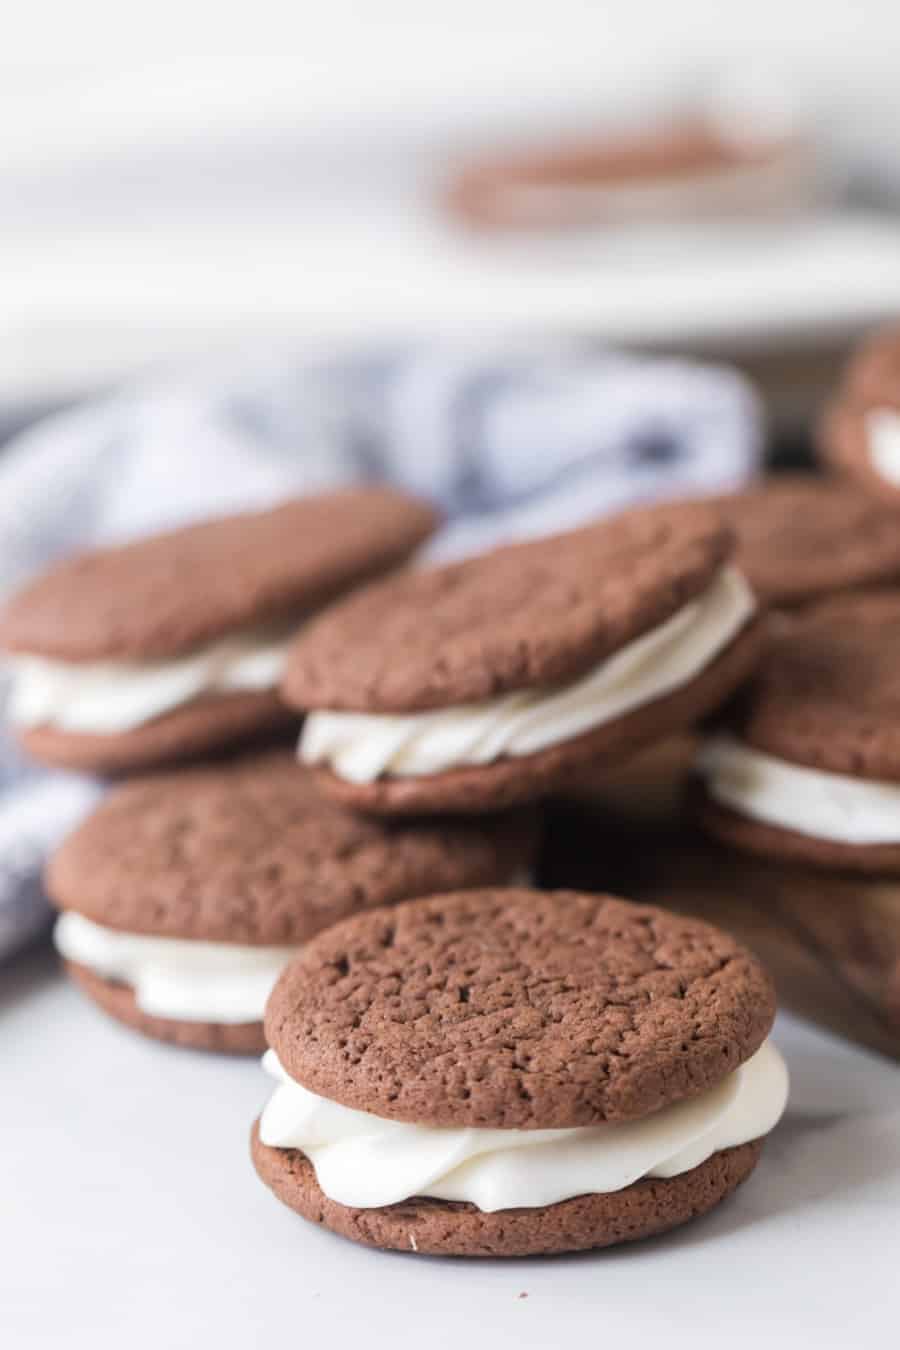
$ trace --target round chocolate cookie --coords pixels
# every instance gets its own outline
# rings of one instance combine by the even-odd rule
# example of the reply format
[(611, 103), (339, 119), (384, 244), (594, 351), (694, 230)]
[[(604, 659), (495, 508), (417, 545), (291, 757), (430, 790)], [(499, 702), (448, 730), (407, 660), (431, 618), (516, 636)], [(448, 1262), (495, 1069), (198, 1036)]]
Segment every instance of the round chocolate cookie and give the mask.
[(329, 1199), (319, 1187), (313, 1166), (300, 1150), (273, 1148), (260, 1143), (258, 1123), (251, 1134), (251, 1153), (258, 1175), (281, 1201), (304, 1218), (359, 1243), (377, 1248), (429, 1255), (507, 1257), (556, 1254), (593, 1249), (659, 1235), (704, 1214), (728, 1197), (753, 1171), (763, 1148), (760, 1140), (716, 1152), (698, 1167), (670, 1179), (643, 1179), (619, 1191), (573, 1197), (548, 1206), (511, 1209), (484, 1213), (472, 1204), (418, 1197), (402, 1203), (368, 1209), (344, 1206)]
[(768, 978), (748, 953), (715, 928), (603, 895), (506, 889), (439, 896), (397, 909), (361, 915), (320, 935), (289, 965), (273, 991), (266, 1012), (266, 1037), (289, 1075), (326, 1098), (383, 1117), (437, 1126), (484, 1128), (553, 1129), (635, 1120), (713, 1086), (759, 1048), (774, 1018), (774, 997)]
[[(266, 994), (285, 961), (312, 936), (347, 915), (447, 889), (501, 884), (528, 871), (538, 842), (535, 813), (523, 812), (444, 824), (425, 821), (397, 825), (358, 818), (319, 797), (308, 774), (288, 751), (273, 752), (134, 780), (114, 791), (53, 855), (46, 871), (46, 890), (62, 913), (57, 942), (87, 992), (109, 1012), (144, 1031), (179, 1043), (246, 1050), (263, 1048), (261, 1021)], [(164, 1000), (174, 993), (169, 1016)]]
[(625, 514), (605, 523), (549, 538), (508, 546), (462, 562), (406, 574), (369, 587), (322, 615), (294, 642), (282, 690), (295, 707), (390, 713), (416, 712), (475, 702), (525, 688), (548, 686), (573, 679), (666, 619), (705, 589), (728, 558), (732, 544), (711, 513), (699, 507), (689, 522), (667, 509), (651, 509)]
[(116, 547), (79, 555), (54, 566), (13, 596), (0, 615), (0, 645), (9, 652), (32, 653), (69, 662), (165, 660), (248, 625), (294, 618), (374, 573), (401, 562), (432, 532), (438, 520), (426, 504), (385, 487), (363, 487), (295, 499), (269, 510), (211, 520)]
[(695, 805), (701, 824), (723, 841), (766, 857), (790, 859), (828, 868), (868, 872), (900, 873), (900, 791), (900, 594), (886, 592), (835, 598), (778, 625), (757, 676), (721, 719), (711, 747), (700, 753)]
[(858, 351), (850, 362), (835, 397), (825, 411), (819, 430), (819, 441), (824, 458), (836, 469), (856, 480), (862, 488), (896, 507), (900, 504), (900, 328), (892, 328), (878, 333)]
[[(679, 507), (647, 508), (565, 535), (514, 545), (460, 563), (406, 574), (369, 587), (313, 621), (291, 647), (281, 689), (286, 702), (310, 713), (300, 756), (319, 767), (322, 789), (357, 809), (387, 814), (483, 810), (535, 798), (564, 783), (581, 764), (618, 764), (644, 745), (694, 722), (721, 702), (754, 666), (761, 637), (752, 595), (727, 566), (733, 542), (714, 510), (697, 504), (689, 513)], [(355, 764), (345, 764), (348, 744)]]
[[(762, 1138), (783, 1110), (784, 1070), (766, 1039), (775, 1014), (772, 983), (753, 957), (726, 934), (701, 921), (603, 895), (509, 889), (442, 895), (348, 919), (310, 942), (281, 975), (266, 1008), (266, 1034), (281, 1085), (254, 1133), (252, 1151), (258, 1173), (283, 1201), (308, 1218), (370, 1245), (437, 1253), (515, 1255), (583, 1249), (658, 1233), (712, 1207), (749, 1174), (759, 1155)], [(755, 1072), (754, 1106), (738, 1124), (718, 1124), (707, 1149), (683, 1151), (668, 1132), (680, 1111), (707, 1112), (731, 1075)], [(403, 1181), (421, 1174), (427, 1191), (387, 1204), (346, 1198), (356, 1182), (335, 1168), (334, 1143), (361, 1133), (366, 1145), (363, 1187), (391, 1185), (402, 1140)], [(653, 1121), (662, 1171), (651, 1160), (612, 1185), (602, 1185), (590, 1153), (628, 1147), (629, 1131)], [(480, 1206), (470, 1191), (487, 1149), (487, 1169), (498, 1168)], [(568, 1150), (562, 1176), (534, 1178), (557, 1146)], [(283, 1142), (314, 1121), (305, 1145)], [(419, 1151), (425, 1149), (425, 1169), (417, 1173)], [(497, 1132), (479, 1144), (478, 1130)]]
[(0, 613), (0, 647), (7, 653), (14, 683), (8, 713), (26, 749), (37, 757), (65, 767), (119, 773), (173, 761), (238, 740), (286, 719), (276, 692), (288, 640), (315, 610), (359, 583), (402, 563), (436, 526), (436, 516), (428, 505), (384, 487), (364, 487), (288, 501), (275, 509), (218, 519), (71, 558), (56, 565), (14, 595)]
[(886, 584), (900, 579), (900, 516), (840, 479), (797, 474), (778, 476), (743, 492), (713, 499), (725, 522), (737, 536), (737, 562), (759, 596), (774, 606), (793, 607), (841, 592)]

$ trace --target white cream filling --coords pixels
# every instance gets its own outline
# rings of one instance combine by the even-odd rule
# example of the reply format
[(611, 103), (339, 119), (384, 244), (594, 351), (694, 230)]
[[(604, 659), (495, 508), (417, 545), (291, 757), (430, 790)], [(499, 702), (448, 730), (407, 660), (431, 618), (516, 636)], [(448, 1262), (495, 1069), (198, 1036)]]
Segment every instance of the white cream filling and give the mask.
[(619, 1191), (646, 1176), (669, 1178), (696, 1167), (716, 1152), (769, 1134), (781, 1116), (787, 1100), (788, 1074), (780, 1052), (767, 1040), (754, 1056), (714, 1088), (691, 1100), (676, 1103), (644, 1119), (623, 1124), (547, 1130), (435, 1128), (392, 1121), (337, 1104), (309, 1091), (287, 1075), (273, 1050), (268, 1051), (262, 1064), (280, 1082), (260, 1119), (260, 1139), (271, 1147), (300, 1149), (310, 1160), (323, 1193), (340, 1204), (363, 1208), (379, 1207), (419, 1196), (470, 1202), (486, 1213), (509, 1208), (551, 1205), (572, 1196)]
[[(143, 935), (109, 928), (70, 910), (59, 915), (54, 930), (54, 944), (63, 957), (84, 966), (103, 978), (120, 981), (132, 987), (138, 1008), (151, 1015), (172, 1019), (227, 1024), (261, 1021), (268, 996), (283, 968), (298, 950), (297, 946), (245, 945)], [(531, 887), (534, 879), (529, 868), (516, 868), (506, 884), (512, 887)]]
[(872, 464), (880, 476), (893, 485), (900, 488), (900, 411), (888, 408), (881, 408), (868, 412), (865, 419), (865, 426), (869, 456)]
[(865, 845), (900, 842), (900, 783), (867, 780), (799, 766), (750, 748), (737, 740), (723, 735), (708, 741), (697, 754), (696, 767), (711, 797), (742, 815), (816, 838), (853, 845)]
[(424, 776), (460, 766), (487, 764), (503, 756), (527, 756), (601, 726), (692, 681), (744, 627), (756, 606), (749, 584), (735, 568), (724, 568), (706, 592), (670, 617), (665, 623), (638, 638), (573, 683), (550, 691), (543, 689), (522, 690), (482, 703), (407, 715), (390, 715), (319, 711), (308, 714), (299, 744), (300, 759), (309, 764), (327, 763), (338, 776), (355, 783), (372, 782), (382, 775)]
[(112, 930), (69, 910), (58, 917), (53, 939), (60, 954), (105, 978), (124, 982), (133, 989), (138, 1008), (150, 1015), (179, 1020), (231, 1024), (261, 1021), (268, 996), (281, 971), (298, 948), (289, 946), (255, 946), (147, 936)]
[(255, 630), (235, 634), (173, 660), (142, 663), (64, 663), (33, 655), (14, 656), (5, 663), (13, 676), (6, 712), (11, 722), (24, 728), (47, 724), (72, 732), (110, 734), (128, 731), (203, 694), (266, 690), (277, 687), (295, 628), (289, 631)]

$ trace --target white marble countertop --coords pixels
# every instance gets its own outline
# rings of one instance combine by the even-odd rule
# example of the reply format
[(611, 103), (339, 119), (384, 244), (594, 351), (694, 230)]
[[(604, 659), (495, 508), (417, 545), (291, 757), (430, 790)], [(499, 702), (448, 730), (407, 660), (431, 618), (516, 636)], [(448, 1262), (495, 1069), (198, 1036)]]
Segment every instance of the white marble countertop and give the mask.
[(270, 1090), (256, 1062), (199, 1055), (144, 1041), (101, 1017), (59, 974), (49, 953), (39, 952), (0, 972), (0, 1061), (3, 1089), (0, 1165), (0, 1313), (3, 1344), (13, 1350), (121, 1350), (246, 1350), (247, 1346), (418, 1349), (592, 1346), (705, 1350), (792, 1346), (821, 1350), (892, 1343), (900, 1310), (896, 1264), (900, 1241), (900, 1072), (895, 1066), (784, 1016), (775, 1037), (790, 1062), (792, 1102), (752, 1179), (720, 1210), (668, 1237), (605, 1252), (550, 1260), (472, 1261), (406, 1257), (363, 1249), (307, 1225), (277, 1203), (255, 1178), (248, 1156), (247, 1129)]

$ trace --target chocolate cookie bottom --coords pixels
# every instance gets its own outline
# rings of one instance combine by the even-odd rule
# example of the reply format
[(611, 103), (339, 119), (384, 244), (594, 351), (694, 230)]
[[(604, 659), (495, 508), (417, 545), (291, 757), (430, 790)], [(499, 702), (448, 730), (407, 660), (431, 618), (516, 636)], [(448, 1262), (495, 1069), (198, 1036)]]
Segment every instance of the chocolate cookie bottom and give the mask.
[(148, 1037), (190, 1048), (236, 1054), (262, 1054), (266, 1048), (262, 1022), (230, 1024), (169, 1019), (144, 1013), (137, 1005), (133, 989), (127, 984), (106, 979), (80, 964), (66, 960), (64, 967), (85, 993), (107, 1014)]
[(742, 852), (750, 853), (767, 861), (798, 863), (830, 872), (842, 872), (869, 876), (900, 877), (900, 843), (856, 845), (816, 837), (743, 815), (712, 798), (701, 783), (692, 783), (689, 794), (692, 811), (701, 828), (715, 839)]
[(176, 762), (246, 740), (258, 734), (296, 723), (298, 715), (285, 708), (274, 691), (242, 692), (204, 695), (129, 731), (107, 734), (72, 732), (49, 724), (19, 729), (18, 738), (24, 749), (37, 760), (59, 767), (114, 776)]
[(516, 1256), (557, 1254), (607, 1246), (660, 1234), (707, 1212), (737, 1188), (751, 1173), (761, 1155), (762, 1139), (717, 1152), (696, 1168), (670, 1179), (644, 1179), (618, 1192), (578, 1196), (546, 1207), (483, 1212), (472, 1204), (420, 1198), (371, 1210), (347, 1207), (329, 1199), (319, 1187), (312, 1164), (302, 1151), (269, 1147), (260, 1142), (257, 1121), (251, 1135), (251, 1154), (258, 1175), (282, 1202), (307, 1219), (366, 1246), (424, 1254), (466, 1256)]

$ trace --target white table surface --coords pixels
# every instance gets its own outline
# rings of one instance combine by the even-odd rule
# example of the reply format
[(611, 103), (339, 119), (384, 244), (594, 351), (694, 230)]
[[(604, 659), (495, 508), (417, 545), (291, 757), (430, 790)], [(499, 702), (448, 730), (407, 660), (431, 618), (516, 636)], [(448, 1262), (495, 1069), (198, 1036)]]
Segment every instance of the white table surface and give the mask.
[(144, 1041), (100, 1016), (60, 976), (49, 953), (39, 952), (0, 972), (0, 1060), (3, 1101), (0, 1158), (0, 1343), (12, 1350), (65, 1346), (70, 1350), (289, 1347), (454, 1347), (628, 1347), (826, 1348), (894, 1343), (900, 1304), (896, 1263), (900, 1248), (900, 1071), (893, 1065), (783, 1016), (775, 1037), (789, 1060), (793, 1081), (791, 1106), (751, 1180), (720, 1210), (668, 1237), (605, 1252), (550, 1260), (472, 1261), (420, 1258), (365, 1250), (308, 1225), (277, 1203), (256, 1179), (248, 1158), (247, 1129), (270, 1089), (256, 1062), (195, 1054)]

